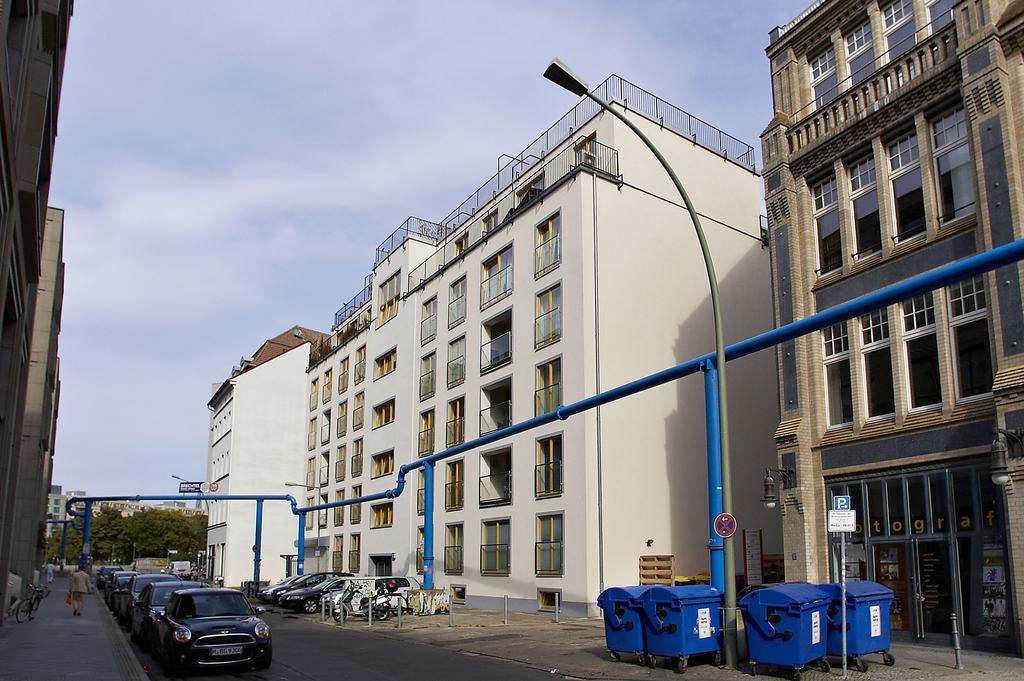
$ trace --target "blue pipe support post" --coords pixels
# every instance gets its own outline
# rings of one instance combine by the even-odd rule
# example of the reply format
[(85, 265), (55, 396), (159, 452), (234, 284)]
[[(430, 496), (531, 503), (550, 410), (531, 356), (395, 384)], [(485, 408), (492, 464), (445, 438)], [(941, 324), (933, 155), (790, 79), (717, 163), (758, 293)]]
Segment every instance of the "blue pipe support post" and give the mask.
[(709, 539), (708, 543), (711, 585), (724, 594), (726, 582), (724, 558), (724, 540), (715, 532), (714, 523), (717, 516), (723, 511), (723, 493), (721, 460), (721, 449), (717, 370), (712, 359), (701, 363), (704, 378), (706, 419), (706, 434), (708, 489), (708, 525)]
[[(968, 278), (1024, 259), (1024, 239), (1020, 239), (949, 264), (835, 306), (826, 310), (728, 346), (725, 350), (726, 361), (732, 361), (835, 324)], [(704, 364), (715, 360), (716, 353), (712, 352), (561, 407), (552, 412), (529, 419), (403, 465), (399, 469), (395, 487), (386, 491), (339, 501), (300, 508), (295, 512), (310, 512), (400, 496), (404, 490), (407, 474), (416, 469), (558, 420), (565, 420), (572, 416), (690, 375), (702, 370)]]
[(433, 524), (435, 464), (432, 462), (422, 467), (422, 473), (424, 481), (424, 502), (423, 569), (423, 584), (425, 589), (434, 589), (434, 533)]
[(92, 560), (91, 555), (90, 538), (92, 514), (92, 501), (86, 501), (84, 512), (82, 534), (82, 547), (79, 564), (80, 567), (87, 572), (91, 573), (91, 564)]
[(298, 530), (297, 553), (296, 561), (297, 565), (296, 570), (296, 574), (300, 575), (304, 574), (305, 538), (305, 521), (306, 511), (299, 510), (297, 513), (298, 519)]
[(59, 555), (62, 570), (66, 563), (67, 536), (68, 532), (67, 528), (68, 524), (66, 522), (62, 524), (62, 533), (60, 547), (60, 553)]
[(255, 536), (253, 549), (254, 555), (253, 584), (253, 589), (258, 591), (260, 580), (261, 554), (262, 544), (261, 540), (262, 532), (263, 510), (263, 499), (257, 499), (256, 504), (255, 529)]

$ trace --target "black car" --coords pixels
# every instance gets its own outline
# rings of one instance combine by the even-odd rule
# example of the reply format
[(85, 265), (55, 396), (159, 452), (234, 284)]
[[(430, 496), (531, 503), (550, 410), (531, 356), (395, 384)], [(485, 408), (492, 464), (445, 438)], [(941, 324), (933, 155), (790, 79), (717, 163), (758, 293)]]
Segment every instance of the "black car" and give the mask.
[(145, 586), (150, 583), (171, 582), (180, 584), (183, 580), (173, 575), (159, 573), (157, 574), (139, 574), (132, 577), (123, 590), (115, 594), (115, 616), (119, 624), (126, 629), (130, 629), (131, 623), (130, 619), (133, 613), (134, 604)]
[(282, 594), (292, 590), (308, 588), (316, 585), (328, 579), (344, 576), (352, 576), (347, 573), (333, 572), (322, 572), (318, 573), (311, 573), (300, 576), (298, 579), (281, 589), (270, 594), (270, 598), (271, 602), (278, 602)]
[(263, 612), (262, 608), (254, 609), (240, 591), (218, 588), (174, 590), (164, 612), (156, 617), (152, 647), (154, 656), (159, 657), (168, 676), (175, 676), (188, 669), (207, 669), (234, 666), (246, 666), (264, 669), (270, 666), (272, 659), (271, 628), (257, 616)]
[(133, 571), (117, 571), (112, 574), (107, 583), (104, 593), (104, 599), (109, 609), (115, 612), (115, 594), (124, 589), (131, 578), (140, 573)]
[(99, 568), (95, 575), (95, 583), (98, 590), (103, 591), (110, 576), (115, 572), (123, 570), (123, 568), (119, 566), (106, 566)]
[(324, 580), (312, 586), (302, 587), (285, 592), (279, 596), (278, 603), (281, 607), (287, 608), (308, 613), (316, 613), (320, 608), (320, 598), (345, 579), (344, 577), (333, 577)]
[(150, 648), (154, 635), (154, 627), (158, 615), (164, 611), (166, 605), (174, 591), (182, 589), (204, 588), (206, 585), (196, 582), (149, 582), (143, 588), (134, 604), (131, 619), (130, 636), (131, 640), (138, 643), (141, 649), (145, 651)]
[(275, 584), (267, 586), (259, 590), (257, 594), (258, 599), (265, 602), (271, 602), (274, 600), (273, 596), (294, 587), (289, 587), (305, 575), (293, 575), (277, 582)]

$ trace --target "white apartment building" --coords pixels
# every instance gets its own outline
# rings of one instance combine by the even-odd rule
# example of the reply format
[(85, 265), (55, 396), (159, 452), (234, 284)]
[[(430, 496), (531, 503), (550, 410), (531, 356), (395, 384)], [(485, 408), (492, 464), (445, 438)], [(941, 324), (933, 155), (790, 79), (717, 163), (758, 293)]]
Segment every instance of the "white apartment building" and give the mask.
[[(310, 342), (321, 342), (324, 334), (296, 326), (276, 337), (266, 341), (252, 357), (244, 360), (223, 383), (215, 384), (209, 404), (210, 422), (207, 468), (207, 482), (217, 482), (216, 494), (282, 494), (282, 482), (298, 480), (302, 472), (301, 465), (289, 453), (301, 448), (304, 411), (305, 370), (308, 365)], [(253, 546), (255, 539), (255, 501), (213, 501), (208, 503), (207, 573), (212, 579), (223, 578), (225, 586), (237, 586), (253, 577)], [(293, 562), (287, 557), (296, 555), (297, 520), (286, 501), (266, 501), (263, 510), (261, 580), (280, 580)]]
[[(713, 320), (706, 274), (694, 230), (664, 169), (625, 125), (584, 99), (439, 224), (411, 217), (379, 247), (364, 289), (337, 313), (330, 338), (311, 352), (306, 405), (306, 506), (379, 492), (394, 487), (398, 466), (713, 350)], [(594, 612), (596, 597), (604, 587), (637, 583), (640, 555), (673, 555), (677, 575), (708, 570), (708, 524), (703, 380), (697, 375), (440, 462), (435, 474), (434, 583), (451, 587), (472, 606), (499, 607), (505, 594), (515, 610), (550, 609), (558, 593), (566, 613)], [(703, 215), (720, 282), (727, 339), (731, 343), (772, 327), (769, 257), (760, 234), (758, 177), (751, 148), (614, 75), (600, 87), (657, 143), (676, 169)], [(422, 481), (416, 471), (399, 499), (326, 511), (307, 519), (307, 570), (341, 568), (357, 574), (411, 574), (422, 568)], [(741, 528), (764, 530), (765, 553), (781, 550), (780, 521), (759, 505), (764, 468), (773, 464), (775, 366), (770, 353), (729, 364), (735, 512)], [(308, 549), (329, 544), (331, 551), (316, 559)]]

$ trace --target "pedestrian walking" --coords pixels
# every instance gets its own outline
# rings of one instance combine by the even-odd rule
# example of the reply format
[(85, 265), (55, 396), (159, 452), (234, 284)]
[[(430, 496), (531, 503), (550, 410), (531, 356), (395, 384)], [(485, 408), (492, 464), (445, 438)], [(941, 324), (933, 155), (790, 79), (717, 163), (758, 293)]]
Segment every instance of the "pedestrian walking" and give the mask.
[(48, 586), (53, 584), (54, 578), (54, 566), (52, 562), (46, 565), (46, 578)]
[(84, 603), (85, 596), (92, 591), (91, 582), (89, 575), (80, 564), (76, 571), (71, 577), (70, 582), (69, 593), (74, 616), (80, 616)]

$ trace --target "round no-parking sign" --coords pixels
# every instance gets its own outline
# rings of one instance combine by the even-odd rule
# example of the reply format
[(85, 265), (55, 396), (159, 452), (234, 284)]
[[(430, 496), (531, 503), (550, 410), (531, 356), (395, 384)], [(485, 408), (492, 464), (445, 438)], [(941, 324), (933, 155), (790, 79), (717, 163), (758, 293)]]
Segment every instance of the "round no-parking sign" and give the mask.
[(724, 539), (734, 535), (737, 528), (737, 522), (734, 516), (729, 513), (721, 513), (715, 518), (713, 526), (716, 534)]

